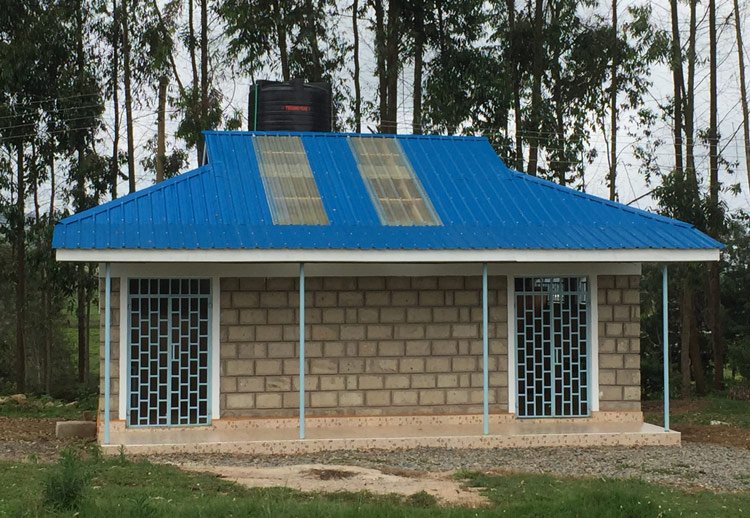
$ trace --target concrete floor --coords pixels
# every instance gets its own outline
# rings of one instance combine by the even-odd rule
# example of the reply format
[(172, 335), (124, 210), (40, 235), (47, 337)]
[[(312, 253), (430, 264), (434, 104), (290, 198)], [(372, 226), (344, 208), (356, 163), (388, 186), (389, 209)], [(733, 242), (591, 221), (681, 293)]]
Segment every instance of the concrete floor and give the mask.
[(361, 421), (342, 422), (334, 426), (319, 426), (310, 418), (304, 439), (300, 440), (298, 427), (292, 427), (289, 420), (279, 420), (278, 427), (273, 426), (273, 420), (264, 420), (261, 427), (250, 422), (245, 426), (238, 422), (227, 426), (217, 423), (209, 427), (132, 429), (121, 426), (112, 427), (110, 445), (103, 445), (105, 451), (118, 450), (122, 444), (127, 452), (148, 454), (165, 453), (232, 453), (259, 454), (289, 454), (348, 449), (403, 449), (421, 447), (466, 448), (583, 446), (623, 445), (628, 446), (661, 445), (680, 445), (680, 434), (674, 431), (666, 432), (661, 427), (641, 422), (593, 422), (589, 420), (550, 420), (491, 422), (489, 435), (483, 435), (481, 421), (463, 423), (447, 422), (438, 424), (433, 420), (422, 422), (417, 419), (410, 423), (379, 423), (371, 420), (364, 426)]

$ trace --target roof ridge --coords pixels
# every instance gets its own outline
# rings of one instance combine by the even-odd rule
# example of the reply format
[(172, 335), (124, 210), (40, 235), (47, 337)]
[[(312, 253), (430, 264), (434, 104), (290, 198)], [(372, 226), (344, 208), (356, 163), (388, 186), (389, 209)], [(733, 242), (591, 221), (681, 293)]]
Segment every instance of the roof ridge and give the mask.
[(486, 136), (478, 135), (451, 135), (417, 134), (379, 133), (333, 132), (322, 132), (283, 130), (271, 131), (248, 130), (203, 130), (202, 135), (227, 136), (248, 136), (257, 135), (282, 136), (286, 135), (297, 136), (304, 136), (326, 138), (360, 137), (369, 138), (385, 138), (408, 139), (435, 140), (462, 140), (466, 141), (477, 140), (487, 140)]

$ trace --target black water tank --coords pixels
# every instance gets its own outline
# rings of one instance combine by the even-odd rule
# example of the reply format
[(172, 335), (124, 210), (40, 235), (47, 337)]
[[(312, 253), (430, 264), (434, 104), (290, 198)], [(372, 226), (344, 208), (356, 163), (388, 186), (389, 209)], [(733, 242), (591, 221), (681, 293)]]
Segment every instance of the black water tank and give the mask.
[(330, 132), (332, 115), (331, 92), (330, 86), (326, 83), (305, 83), (299, 79), (286, 82), (280, 82), (261, 80), (252, 85), (249, 94), (248, 126), (250, 130), (271, 131), (307, 131)]

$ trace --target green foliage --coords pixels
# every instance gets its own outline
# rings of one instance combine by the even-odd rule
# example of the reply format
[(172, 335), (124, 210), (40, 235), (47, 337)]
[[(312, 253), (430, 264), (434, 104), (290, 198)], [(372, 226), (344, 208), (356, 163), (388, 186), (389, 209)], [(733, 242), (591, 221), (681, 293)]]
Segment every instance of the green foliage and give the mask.
[(408, 496), (405, 500), (406, 504), (414, 507), (423, 508), (429, 508), (437, 506), (438, 503), (437, 498), (423, 490)]
[(70, 450), (64, 450), (57, 464), (46, 473), (43, 483), (43, 502), (46, 507), (55, 510), (76, 510), (80, 508), (91, 477), (88, 465), (81, 459), (80, 454)]
[(728, 353), (728, 360), (730, 365), (739, 372), (739, 373), (744, 379), (746, 383), (750, 383), (750, 336), (746, 336), (741, 338), (737, 338), (729, 342)]

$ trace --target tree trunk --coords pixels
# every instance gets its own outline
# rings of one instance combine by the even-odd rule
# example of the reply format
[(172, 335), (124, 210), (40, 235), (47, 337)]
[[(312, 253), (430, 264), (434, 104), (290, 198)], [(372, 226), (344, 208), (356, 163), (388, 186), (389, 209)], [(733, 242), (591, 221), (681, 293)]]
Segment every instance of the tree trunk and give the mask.
[(110, 176), (111, 180), (110, 192), (112, 200), (117, 198), (117, 194), (119, 178), (119, 148), (120, 126), (119, 84), (119, 40), (120, 36), (119, 15), (119, 10), (117, 6), (117, 0), (112, 0), (113, 20), (113, 29), (112, 40), (113, 54), (112, 73), (113, 113), (114, 117), (113, 124), (113, 142), (111, 168)]
[(26, 286), (25, 267), (26, 256), (25, 241), (25, 181), (24, 158), (24, 144), (20, 141), (16, 144), (17, 150), (17, 196), (16, 205), (17, 219), (15, 232), (16, 244), (16, 365), (16, 389), (20, 394), (26, 391), (26, 361), (25, 338), (26, 308), (26, 295), (25, 290)]
[(698, 0), (690, 0), (690, 27), (687, 56), (688, 66), (687, 91), (685, 98), (685, 103), (684, 122), (687, 176), (690, 182), (695, 202), (700, 195), (695, 166), (694, 143), (694, 122), (695, 88), (696, 46), (697, 18), (697, 4)]
[[(551, 153), (552, 159), (550, 166), (552, 173), (557, 176), (558, 181), (560, 185), (566, 185), (566, 179), (565, 146), (566, 145), (564, 120), (563, 115), (565, 107), (562, 92), (560, 54), (556, 51), (551, 55), (550, 66), (550, 71), (552, 82), (552, 98), (554, 109), (554, 133), (555, 151)], [(551, 26), (558, 26), (559, 10), (559, 4), (553, 4), (551, 7)]]
[(744, 145), (746, 172), (748, 179), (748, 193), (750, 193), (750, 117), (748, 109), (747, 86), (745, 76), (744, 51), (738, 0), (734, 0), (734, 12), (736, 36), (738, 53), (738, 60), (739, 76), (741, 99), (741, 106), (743, 118)]
[(30, 161), (32, 174), (31, 173), (32, 188), (33, 192), (34, 214), (35, 223), (39, 223), (40, 217), (39, 190), (39, 166), (37, 162), (38, 159), (35, 145), (32, 141), (31, 148), (31, 157)]
[[(90, 368), (90, 355), (91, 333), (91, 303), (92, 291), (87, 284), (85, 295), (86, 310), (85, 323), (85, 330), (86, 334), (85, 345), (85, 354), (84, 358), (85, 378), (84, 382), (88, 387)], [(87, 269), (87, 279), (92, 271), (88, 270)]]
[(399, 58), (399, 40), (401, 8), (401, 0), (389, 0), (386, 43), (386, 61), (387, 83), (387, 103), (386, 118), (387, 126), (386, 133), (397, 133), (398, 85), (398, 76), (400, 67)]
[(382, 0), (373, 0), (373, 4), (375, 13), (375, 48), (377, 68), (375, 73), (378, 77), (379, 117), (379, 121), (378, 132), (385, 132), (387, 128), (385, 121), (387, 119), (388, 103), (388, 90), (387, 85), (385, 39), (386, 41), (384, 14)]
[(50, 172), (50, 189), (49, 212), (49, 220), (53, 221), (54, 217), (55, 207), (56, 184), (55, 171), (54, 150), (49, 150), (48, 160)]
[[(696, 395), (701, 396), (706, 394), (706, 387), (705, 372), (701, 355), (698, 333), (697, 328), (692, 326), (690, 336), (690, 359), (691, 369), (696, 388)], [(693, 319), (693, 323), (695, 323), (695, 319)]]
[[(208, 0), (200, 0), (201, 35), (200, 54), (200, 129), (210, 129), (207, 127), (208, 113), (208, 96), (209, 92), (208, 75), (208, 58), (209, 54), (208, 41), (208, 23), (207, 6)], [(202, 132), (199, 132), (197, 139), (197, 153), (198, 157), (197, 161), (198, 165), (203, 165), (204, 159), (204, 140)]]
[(358, 16), (358, 0), (354, 0), (352, 7), (352, 22), (353, 38), (354, 82), (355, 99), (354, 102), (354, 111), (355, 133), (361, 133), (361, 95), (360, 74), (359, 51)]
[(611, 118), (610, 123), (610, 158), (609, 187), (609, 199), (613, 201), (617, 199), (616, 181), (617, 179), (617, 120), (618, 64), (619, 53), (618, 36), (617, 0), (612, 0), (612, 14), (613, 50), (611, 72), (610, 113)]
[(307, 29), (308, 41), (310, 45), (312, 60), (312, 74), (311, 81), (316, 82), (322, 81), (323, 77), (323, 71), (322, 56), (318, 44), (317, 18), (312, 0), (305, 0), (305, 14)]
[(674, 125), (673, 130), (675, 161), (675, 170), (680, 177), (682, 177), (683, 169), (682, 133), (682, 86), (683, 82), (682, 73), (682, 61), (677, 7), (677, 0), (670, 0), (672, 32), (671, 53), (674, 100)]
[(523, 144), (522, 133), (523, 125), (521, 109), (521, 93), (520, 76), (515, 52), (515, 0), (507, 0), (508, 20), (508, 31), (511, 36), (512, 54), (513, 58), (511, 64), (511, 75), (513, 104), (515, 124), (515, 151), (516, 155), (515, 166), (518, 171), (523, 171), (524, 166), (523, 153)]
[[(709, 142), (709, 202), (710, 208), (709, 219), (709, 227), (713, 237), (718, 237), (723, 219), (719, 202), (718, 126), (717, 55), (716, 9), (716, 0), (709, 0), (709, 48), (710, 86), (709, 115), (710, 119), (708, 136)], [(719, 390), (723, 389), (724, 350), (723, 337), (723, 325), (721, 317), (720, 282), (719, 264), (711, 261), (708, 268), (708, 310), (714, 365), (714, 389)]]
[(196, 42), (194, 24), (194, 0), (188, 0), (188, 32), (187, 45), (190, 61), (192, 73), (192, 86), (193, 92), (194, 94), (197, 87), (198, 89), (199, 79), (196, 52), (197, 43)]
[(537, 176), (539, 146), (540, 140), (540, 119), (543, 66), (543, 47), (544, 43), (543, 32), (543, 0), (536, 0), (535, 4), (534, 25), (533, 31), (534, 35), (532, 72), (533, 76), (531, 104), (531, 114), (529, 128), (530, 134), (526, 136), (529, 143), (529, 155), (527, 173), (533, 176)]
[(122, 0), (121, 6), (122, 10), (122, 24), (124, 79), (126, 122), (126, 132), (128, 156), (128, 177), (129, 193), (135, 192), (136, 188), (134, 138), (133, 131), (132, 96), (131, 73), (131, 58), (129, 36), (129, 20), (130, 14), (128, 10), (128, 4), (127, 0)]
[(77, 334), (78, 352), (78, 379), (79, 383), (85, 383), (87, 377), (86, 368), (86, 311), (85, 280), (86, 276), (85, 267), (82, 263), (76, 266), (78, 284), (77, 288), (76, 305)]
[(166, 116), (166, 110), (167, 90), (169, 82), (168, 76), (164, 75), (160, 77), (158, 88), (157, 130), (155, 166), (156, 170), (156, 183), (160, 182), (164, 180), (164, 167), (166, 140), (165, 122)]
[(284, 81), (289, 81), (291, 77), (290, 75), (287, 42), (287, 35), (286, 28), (282, 6), (278, 0), (275, 0), (273, 5), (276, 19), (276, 25), (280, 57), (280, 61), (282, 72), (282, 77)]
[(683, 272), (683, 277), (681, 298), (680, 305), (681, 327), (680, 369), (681, 375), (681, 397), (688, 398), (691, 393), (690, 354), (690, 348), (692, 337), (692, 332), (695, 322), (695, 314), (694, 299), (692, 281), (689, 276), (689, 271), (686, 267)]
[(424, 43), (424, 15), (422, 2), (420, 0), (415, 3), (414, 52), (414, 80), (413, 89), (412, 132), (415, 134), (422, 134), (422, 78)]

